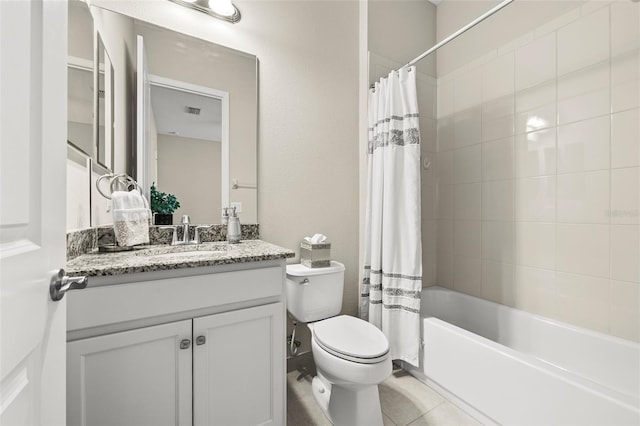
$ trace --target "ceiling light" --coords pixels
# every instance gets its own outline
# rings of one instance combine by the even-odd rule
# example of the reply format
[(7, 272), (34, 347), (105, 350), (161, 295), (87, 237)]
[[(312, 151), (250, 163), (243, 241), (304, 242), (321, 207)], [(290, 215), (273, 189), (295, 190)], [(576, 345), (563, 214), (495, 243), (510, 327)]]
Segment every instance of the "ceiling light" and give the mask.
[(238, 9), (233, 4), (231, 0), (169, 0), (180, 5), (194, 9), (207, 14), (216, 18), (224, 20), (232, 23), (236, 23), (240, 21), (241, 15)]

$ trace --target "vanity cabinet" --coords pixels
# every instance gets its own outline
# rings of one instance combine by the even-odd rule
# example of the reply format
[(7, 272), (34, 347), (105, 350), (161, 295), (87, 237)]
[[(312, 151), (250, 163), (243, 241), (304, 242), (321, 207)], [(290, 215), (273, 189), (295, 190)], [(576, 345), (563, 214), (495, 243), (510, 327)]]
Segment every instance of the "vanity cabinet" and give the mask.
[(286, 378), (284, 349), (285, 325), (283, 290), (284, 264), (278, 266), (245, 270), (213, 269), (209, 273), (183, 277), (177, 276), (115, 284), (92, 287), (69, 295), (69, 324), (67, 359), (67, 413), (68, 425), (270, 425), (280, 425), (285, 423)]

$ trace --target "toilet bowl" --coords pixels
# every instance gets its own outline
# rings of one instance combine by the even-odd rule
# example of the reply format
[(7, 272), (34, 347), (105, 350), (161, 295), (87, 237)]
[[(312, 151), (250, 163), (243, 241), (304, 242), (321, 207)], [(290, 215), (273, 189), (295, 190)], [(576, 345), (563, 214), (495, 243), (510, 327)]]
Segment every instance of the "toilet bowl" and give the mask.
[(329, 420), (336, 426), (374, 426), (383, 424), (378, 391), (378, 384), (385, 380), (392, 372), (392, 363), (389, 357), (389, 344), (384, 334), (375, 326), (361, 319), (345, 315), (336, 316), (341, 311), (344, 276), (344, 266), (338, 262), (331, 262), (331, 266), (326, 268), (308, 268), (302, 265), (287, 265), (287, 300), (289, 312), (296, 320), (307, 323), (312, 335), (312, 352), (318, 375), (311, 381), (314, 398)]

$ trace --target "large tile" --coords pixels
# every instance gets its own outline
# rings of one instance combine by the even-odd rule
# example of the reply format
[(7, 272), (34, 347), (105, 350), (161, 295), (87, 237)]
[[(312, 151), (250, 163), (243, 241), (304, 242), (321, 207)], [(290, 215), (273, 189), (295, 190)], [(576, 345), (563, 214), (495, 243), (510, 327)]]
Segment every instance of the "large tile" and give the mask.
[(515, 261), (514, 239), (514, 222), (510, 221), (482, 221), (482, 259), (490, 260), (495, 262), (512, 263)]
[(640, 284), (627, 282), (611, 281), (611, 301), (610, 324), (610, 332), (614, 335), (637, 342), (640, 341)]
[(482, 68), (474, 68), (457, 77), (455, 81), (454, 98), (454, 102), (456, 114), (459, 112), (472, 108), (480, 106), (482, 99), (482, 86), (480, 83), (482, 80)]
[(541, 177), (525, 178), (516, 180), (515, 193), (515, 214), (516, 220), (523, 221), (552, 222), (556, 220), (556, 176), (545, 176)]
[(535, 131), (555, 126), (557, 121), (556, 116), (557, 107), (556, 100), (557, 85), (555, 80), (516, 92), (516, 100), (515, 109), (516, 113), (515, 130), (516, 134)]
[(611, 278), (615, 280), (635, 282), (640, 284), (640, 226), (636, 225), (612, 225), (611, 230)]
[(515, 139), (515, 171), (517, 177), (531, 177), (555, 174), (556, 170), (556, 128), (539, 130), (524, 134), (517, 135)]
[(514, 216), (514, 180), (500, 180), (496, 181), (482, 182), (482, 220), (498, 220), (502, 221), (513, 220)]
[(481, 126), (482, 122), (481, 111), (481, 106), (477, 106), (460, 112), (456, 112), (454, 120), (454, 144), (456, 148), (473, 145), (481, 142), (482, 137)]
[(611, 115), (611, 168), (618, 168), (640, 166), (640, 107), (626, 111)]
[(607, 7), (596, 12), (586, 16), (558, 30), (557, 34), (558, 64), (558, 74), (561, 75), (607, 60), (609, 56), (609, 11)]
[(558, 105), (558, 124), (565, 124), (608, 114), (610, 111), (610, 90), (609, 86), (610, 74), (610, 68), (608, 63), (605, 63), (582, 69), (568, 74), (558, 79), (557, 93)]
[(379, 385), (379, 390), (382, 409), (383, 413), (392, 421), (398, 425), (405, 426), (433, 408), (437, 406), (443, 402), (443, 397), (404, 371), (398, 370), (389, 378)]
[(515, 243), (516, 263), (519, 265), (552, 270), (556, 267), (556, 227), (555, 223), (515, 222)]
[(608, 332), (610, 296), (610, 280), (603, 278), (596, 278), (582, 275), (557, 272), (556, 277), (556, 286), (558, 301), (556, 318), (572, 324), (604, 332)]
[(631, 167), (633, 168), (615, 169), (611, 170), (611, 224), (640, 224), (640, 167)]
[(437, 179), (439, 184), (454, 184), (454, 151), (445, 151), (443, 152), (438, 152), (436, 156), (437, 162)]
[(514, 306), (515, 302), (515, 269), (514, 264), (497, 262), (482, 259), (482, 297), (492, 301), (510, 306)]
[(410, 424), (410, 426), (478, 426), (480, 423), (452, 404), (448, 402), (444, 402), (439, 405)]
[(454, 238), (454, 255), (459, 256), (463, 256), (479, 258), (481, 257), (481, 246), (482, 226), (480, 220), (463, 220), (461, 221), (455, 221)]
[(481, 297), (481, 277), (482, 267), (480, 258), (475, 258), (459, 256), (455, 256), (454, 261), (454, 290), (479, 297)]
[(489, 141), (507, 137), (513, 135), (515, 130), (515, 114), (514, 110), (515, 98), (513, 94), (483, 103), (482, 108), (482, 141)]
[(453, 115), (441, 118), (437, 120), (437, 151), (440, 152), (452, 150), (454, 149), (454, 120)]
[(481, 205), (482, 183), (470, 183), (468, 184), (461, 184), (455, 185), (454, 216), (456, 220), (481, 220)]
[(608, 278), (610, 271), (610, 225), (586, 224), (557, 224), (557, 267), (558, 271)]
[(477, 144), (472, 146), (456, 149), (454, 153), (455, 184), (466, 183), (480, 182), (481, 178), (482, 162), (481, 145)]
[(534, 40), (530, 43), (517, 49), (515, 55), (515, 84), (516, 90), (523, 90), (555, 78), (556, 74), (556, 34), (553, 33), (548, 35)]
[(611, 108), (612, 112), (617, 112), (640, 107), (640, 49), (617, 57), (612, 58), (611, 69)]
[(453, 79), (438, 79), (437, 92), (438, 93), (437, 100), (437, 114), (439, 119), (443, 117), (453, 116), (455, 112), (454, 99), (454, 83)]
[(640, 49), (640, 5), (638, 2), (626, 1), (616, 1), (611, 3), (611, 13), (610, 17), (611, 21), (611, 55), (614, 57), (627, 52)]
[(454, 220), (454, 192), (455, 186), (451, 184), (452, 185), (441, 184), (436, 187), (437, 197), (437, 219)]
[(609, 223), (610, 195), (610, 187), (609, 170), (591, 172), (557, 175), (557, 222), (578, 223)]
[(436, 259), (437, 265), (437, 279), (436, 277), (437, 284), (446, 288), (453, 289), (454, 287), (453, 283), (454, 281), (454, 257), (453, 253), (449, 254), (447, 253), (439, 252)]
[(482, 181), (509, 179), (513, 178), (514, 172), (514, 140), (512, 136), (507, 138), (501, 139), (489, 142), (482, 143)]
[(557, 168), (559, 173), (580, 172), (584, 171), (608, 169), (610, 164), (609, 160), (610, 144), (610, 119), (608, 115), (558, 127), (558, 138), (557, 142), (558, 158)]
[(553, 316), (557, 311), (557, 301), (555, 283), (555, 272), (547, 269), (532, 268), (523, 266), (516, 266), (515, 271), (515, 307), (524, 310), (545, 316)]
[(494, 59), (485, 64), (482, 71), (482, 100), (485, 102), (511, 95), (514, 93), (514, 56), (513, 52), (509, 52)]
[(454, 254), (454, 220), (438, 220), (437, 233), (437, 249), (438, 253)]

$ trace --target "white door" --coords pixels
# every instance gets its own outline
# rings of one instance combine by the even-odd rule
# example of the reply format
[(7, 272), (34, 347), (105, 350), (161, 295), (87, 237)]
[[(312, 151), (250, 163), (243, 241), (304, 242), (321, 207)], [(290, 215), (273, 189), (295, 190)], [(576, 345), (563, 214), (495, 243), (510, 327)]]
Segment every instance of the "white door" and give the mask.
[(217, 425), (225, 426), (242, 425), (285, 425), (285, 396), (284, 337), (283, 328), (284, 308), (281, 302), (193, 319), (194, 361), (194, 426)]
[(52, 275), (65, 265), (66, 96), (67, 2), (58, 0), (34, 0), (30, 1), (0, 1), (0, 298), (0, 425), (63, 425), (65, 421), (65, 373), (66, 301), (53, 302), (49, 296), (49, 285)]
[(176, 322), (68, 342), (68, 426), (115, 425), (132, 425), (175, 426), (192, 424), (192, 353), (191, 348), (192, 320)]

